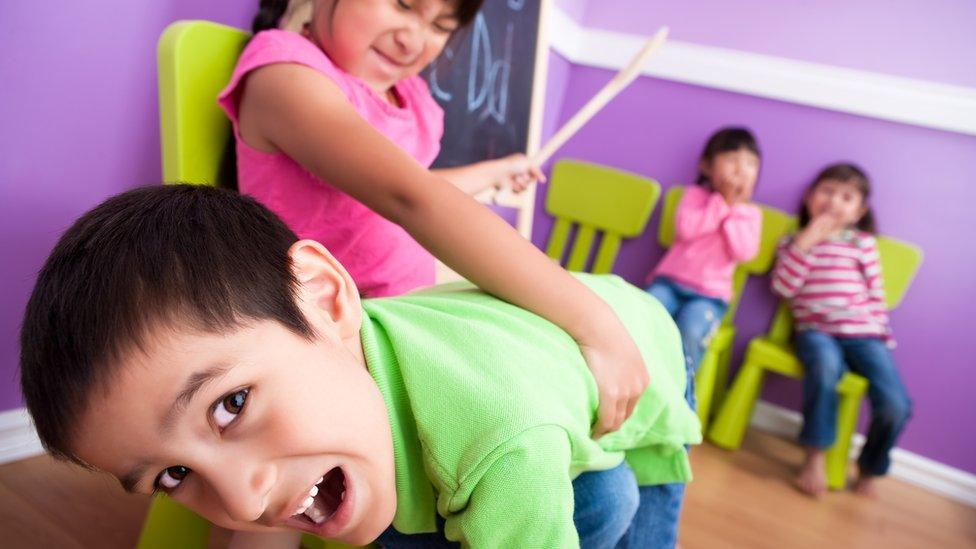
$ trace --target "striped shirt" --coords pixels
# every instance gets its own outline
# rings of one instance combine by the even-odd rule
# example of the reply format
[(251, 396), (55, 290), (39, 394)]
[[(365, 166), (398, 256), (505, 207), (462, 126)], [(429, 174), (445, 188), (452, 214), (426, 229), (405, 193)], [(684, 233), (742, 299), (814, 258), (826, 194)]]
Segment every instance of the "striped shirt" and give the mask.
[(777, 260), (772, 276), (772, 291), (789, 301), (797, 331), (817, 330), (839, 337), (880, 337), (892, 344), (880, 259), (875, 237), (865, 232), (849, 230), (837, 237), (818, 243), (805, 253), (793, 244), (792, 237), (787, 237), (780, 243)]

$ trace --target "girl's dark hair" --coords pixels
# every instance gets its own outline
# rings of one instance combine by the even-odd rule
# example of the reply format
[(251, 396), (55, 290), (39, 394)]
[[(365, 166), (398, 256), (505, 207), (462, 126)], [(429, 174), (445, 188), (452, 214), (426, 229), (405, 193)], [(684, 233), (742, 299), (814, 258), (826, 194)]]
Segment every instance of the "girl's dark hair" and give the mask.
[(287, 10), (288, 0), (260, 0), (259, 9), (252, 21), (252, 31), (255, 35), (260, 31), (277, 28), (281, 18)]
[(804, 227), (812, 220), (806, 207), (806, 198), (822, 181), (833, 180), (854, 184), (856, 188), (862, 197), (862, 201), (865, 207), (865, 212), (855, 225), (857, 229), (873, 234), (877, 232), (876, 220), (872, 210), (868, 205), (868, 201), (871, 191), (869, 178), (865, 171), (853, 163), (837, 163), (829, 166), (821, 171), (807, 189), (800, 206), (799, 221), (799, 227)]
[[(741, 149), (747, 149), (761, 159), (761, 152), (754, 136), (746, 127), (726, 127), (717, 131), (709, 138), (699, 160), (709, 163), (720, 153), (737, 151)], [(708, 177), (699, 169), (697, 181), (698, 185), (706, 186), (710, 184)]]
[[(259, 9), (252, 22), (252, 32), (256, 34), (260, 31), (277, 28), (281, 19), (288, 7), (288, 0), (260, 0)], [(483, 4), (483, 0), (455, 0), (457, 7), (457, 15), (459, 23), (458, 29), (465, 27), (471, 23)]]

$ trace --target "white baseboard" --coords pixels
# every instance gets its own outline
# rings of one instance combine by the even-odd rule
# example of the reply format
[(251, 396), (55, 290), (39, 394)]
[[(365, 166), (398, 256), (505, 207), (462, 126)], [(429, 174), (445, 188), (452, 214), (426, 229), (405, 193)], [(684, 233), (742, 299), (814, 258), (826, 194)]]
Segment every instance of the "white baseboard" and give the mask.
[(24, 408), (0, 412), (0, 464), (6, 463), (42, 454), (44, 451), (32, 424), (30, 416)]
[[(642, 74), (663, 79), (880, 119), (976, 136), (976, 89), (959, 86), (729, 49), (701, 45), (669, 39), (647, 64)], [(647, 37), (625, 33), (584, 27), (555, 5), (550, 15), (550, 47), (574, 64), (616, 71), (624, 67), (634, 53), (639, 50)]]
[[(891, 454), (892, 464), (889, 472), (890, 476), (971, 506), (976, 507), (976, 475), (963, 471), (896, 447)], [(802, 423), (802, 417), (800, 413), (775, 405), (760, 400), (755, 408), (751, 426), (777, 435), (795, 439), (799, 433)], [(851, 458), (858, 456), (864, 443), (864, 436), (857, 432), (852, 439), (851, 450)]]
[[(976, 508), (976, 475), (948, 466), (905, 450), (896, 448), (892, 453), (891, 476)], [(0, 464), (11, 462), (42, 454), (44, 451), (32, 425), (29, 414), (24, 408), (0, 412)], [(761, 401), (756, 406), (751, 426), (781, 436), (795, 438), (799, 432), (802, 419), (800, 413)], [(852, 455), (857, 455), (864, 441), (863, 435), (856, 434), (852, 442)]]

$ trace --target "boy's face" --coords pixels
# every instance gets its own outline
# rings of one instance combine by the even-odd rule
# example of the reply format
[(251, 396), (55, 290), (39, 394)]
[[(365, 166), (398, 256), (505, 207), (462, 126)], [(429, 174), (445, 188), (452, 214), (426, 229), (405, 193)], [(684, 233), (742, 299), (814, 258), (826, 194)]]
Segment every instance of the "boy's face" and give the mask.
[[(395, 487), (391, 433), (384, 400), (364, 365), (358, 333), (361, 312), (354, 285), (343, 286), (347, 273), (322, 273), (324, 259), (292, 256), (302, 285), (298, 304), (319, 336), (310, 342), (274, 321), (258, 321), (220, 336), (181, 328), (156, 330), (141, 349), (129, 352), (118, 376), (93, 392), (88, 411), (82, 416), (73, 448), (83, 460), (118, 477), (128, 489), (144, 493), (160, 490), (214, 523), (234, 530), (296, 529), (356, 545), (375, 539), (391, 523), (395, 509)], [(300, 271), (310, 263), (313, 273)]]

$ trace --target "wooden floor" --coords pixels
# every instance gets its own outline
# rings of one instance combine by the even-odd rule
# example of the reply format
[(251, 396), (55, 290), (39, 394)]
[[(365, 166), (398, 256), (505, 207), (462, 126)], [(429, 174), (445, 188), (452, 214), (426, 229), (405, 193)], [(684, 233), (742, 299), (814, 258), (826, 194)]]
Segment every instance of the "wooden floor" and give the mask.
[[(913, 486), (890, 479), (879, 483), (880, 499), (868, 500), (848, 492), (830, 494), (817, 501), (792, 489), (790, 480), (801, 458), (801, 450), (791, 443), (759, 432), (750, 432), (741, 452), (729, 453), (705, 444), (692, 452), (696, 481), (689, 486), (679, 543), (683, 549), (735, 547), (762, 548), (882, 547), (886, 548), (976, 548), (976, 509), (928, 493)], [(135, 544), (148, 499), (123, 493), (114, 480), (40, 457), (0, 466), (0, 546), (7, 548), (130, 548)]]

